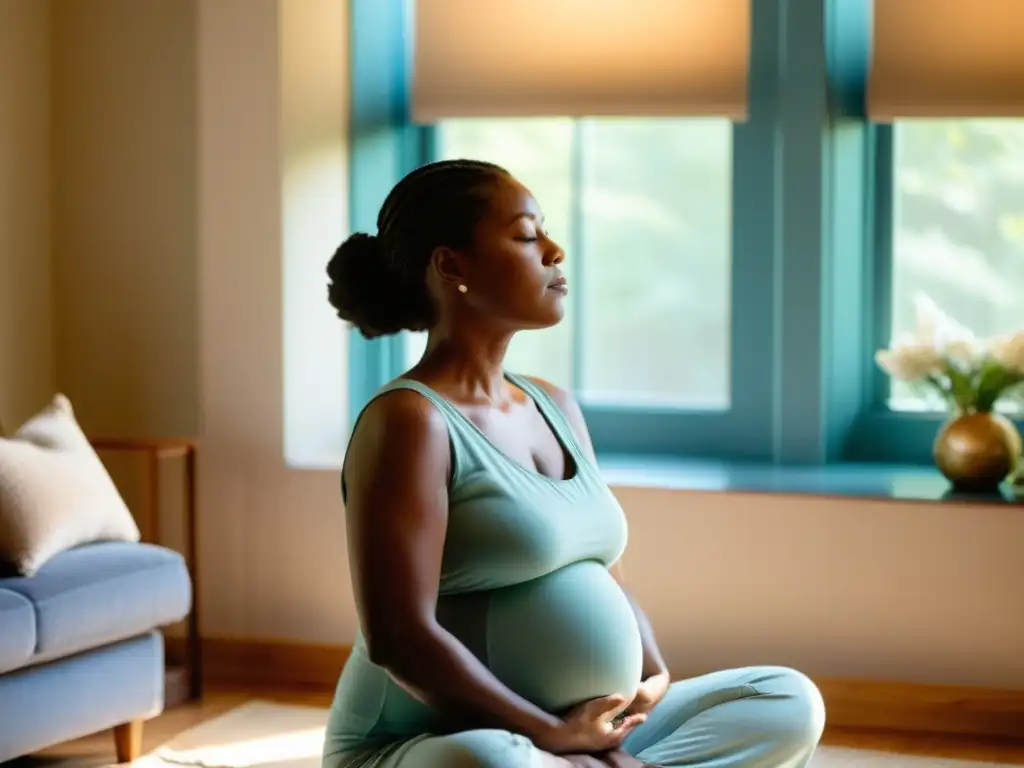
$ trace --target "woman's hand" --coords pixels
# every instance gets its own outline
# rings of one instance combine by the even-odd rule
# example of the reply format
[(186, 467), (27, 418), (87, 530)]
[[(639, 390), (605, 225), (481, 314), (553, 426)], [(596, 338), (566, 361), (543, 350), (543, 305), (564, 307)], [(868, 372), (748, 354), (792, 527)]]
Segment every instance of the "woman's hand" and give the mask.
[(623, 695), (614, 694), (585, 702), (572, 709), (564, 718), (562, 724), (543, 736), (534, 738), (534, 742), (539, 748), (554, 754), (586, 754), (608, 752), (617, 749), (632, 730), (646, 719), (646, 714), (638, 713), (622, 714), (629, 702)]
[(650, 676), (641, 683), (633, 700), (625, 710), (626, 714), (647, 714), (659, 703), (668, 690), (670, 683), (669, 672), (662, 672)]

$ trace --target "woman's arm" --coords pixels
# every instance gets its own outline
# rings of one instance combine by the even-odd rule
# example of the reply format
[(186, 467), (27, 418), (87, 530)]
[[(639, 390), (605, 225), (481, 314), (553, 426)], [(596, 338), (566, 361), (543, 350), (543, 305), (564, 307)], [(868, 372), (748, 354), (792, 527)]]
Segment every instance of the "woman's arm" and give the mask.
[[(658, 647), (652, 626), (645, 614), (633, 598), (626, 587), (621, 568), (621, 561), (617, 561), (608, 569), (624, 592), (633, 610), (640, 630), (643, 652), (643, 668), (642, 672), (644, 679), (659, 674), (667, 674), (668, 670)], [(562, 409), (586, 456), (596, 463), (596, 455), (591, 437), (581, 409), (574, 397), (563, 389), (541, 379), (532, 380), (545, 389)]]
[(435, 614), (448, 509), (447, 487), (450, 468), (449, 434), (444, 419), (434, 406), (417, 393), (401, 390), (386, 394), (370, 404), (359, 423), (348, 452), (344, 472), (346, 491), (346, 524), (355, 599), (370, 657), (414, 696), (466, 728), (501, 727), (543, 742), (563, 722), (510, 691), (456, 638), (437, 623)]

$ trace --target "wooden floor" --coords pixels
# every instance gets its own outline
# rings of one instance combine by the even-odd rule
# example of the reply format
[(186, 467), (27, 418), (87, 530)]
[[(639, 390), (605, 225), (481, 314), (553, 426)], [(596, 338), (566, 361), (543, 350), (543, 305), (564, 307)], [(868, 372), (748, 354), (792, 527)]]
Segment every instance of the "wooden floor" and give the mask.
[[(886, 732), (859, 732), (844, 730), (826, 733), (825, 743), (868, 749), (875, 749), (913, 754), (996, 762), (1012, 765), (1024, 765), (1024, 742), (1003, 742), (942, 736), (933, 734), (915, 735)], [(255, 698), (303, 705), (328, 707), (331, 695), (322, 691), (246, 690), (215, 689), (208, 692), (204, 701), (175, 708), (147, 724), (144, 734), (144, 751), (152, 750), (182, 731), (219, 715), (238, 705)], [(113, 761), (113, 739), (111, 733), (104, 733), (48, 750), (30, 760), (21, 760), (6, 764), (4, 768), (43, 768), (51, 761), (62, 761), (79, 756), (93, 764), (98, 759)]]

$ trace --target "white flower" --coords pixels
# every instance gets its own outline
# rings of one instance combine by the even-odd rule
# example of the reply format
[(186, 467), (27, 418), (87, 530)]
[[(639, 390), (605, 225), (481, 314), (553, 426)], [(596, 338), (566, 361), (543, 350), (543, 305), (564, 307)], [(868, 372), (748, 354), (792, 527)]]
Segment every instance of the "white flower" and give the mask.
[(993, 360), (1012, 372), (1024, 375), (1024, 331), (999, 337), (990, 342), (988, 349), (988, 354)]
[(978, 367), (985, 355), (984, 345), (975, 339), (959, 339), (948, 342), (940, 351), (948, 360), (964, 370), (970, 370)]
[(971, 368), (980, 363), (985, 351), (973, 332), (939, 308), (937, 304), (925, 294), (919, 292), (914, 299), (916, 318), (916, 330), (914, 337), (918, 344), (931, 347), (954, 363), (964, 368)]
[(879, 366), (895, 379), (906, 381), (918, 381), (940, 373), (946, 368), (947, 361), (943, 354), (931, 345), (911, 342), (897, 343), (890, 349), (877, 351), (875, 358)]

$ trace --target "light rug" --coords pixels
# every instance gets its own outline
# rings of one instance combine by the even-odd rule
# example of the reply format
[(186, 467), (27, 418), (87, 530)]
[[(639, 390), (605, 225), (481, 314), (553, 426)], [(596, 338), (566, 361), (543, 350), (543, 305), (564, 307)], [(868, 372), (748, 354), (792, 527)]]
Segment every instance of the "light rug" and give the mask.
[[(326, 713), (324, 709), (280, 704), (254, 700), (180, 734), (158, 750), (134, 763), (135, 768), (314, 768), (319, 768)], [(939, 758), (909, 756), (826, 746), (819, 749), (811, 768), (991, 768), (999, 764)]]

